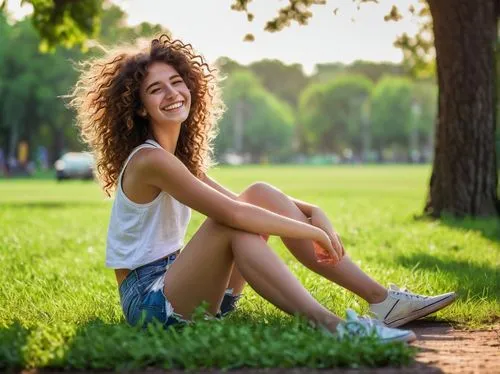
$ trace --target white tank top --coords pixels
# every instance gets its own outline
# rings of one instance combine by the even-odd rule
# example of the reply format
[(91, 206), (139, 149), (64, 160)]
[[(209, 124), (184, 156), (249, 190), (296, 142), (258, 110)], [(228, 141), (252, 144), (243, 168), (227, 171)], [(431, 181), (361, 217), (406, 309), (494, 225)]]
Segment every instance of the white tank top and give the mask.
[(113, 203), (108, 230), (106, 250), (106, 266), (115, 269), (120, 268), (133, 269), (166, 256), (183, 247), (187, 227), (191, 217), (191, 209), (163, 191), (151, 202), (143, 204), (139, 204), (132, 201), (124, 194), (122, 187), (122, 175), (128, 163), (135, 153), (144, 148), (150, 148), (161, 147), (158, 143), (152, 140), (148, 140), (133, 150), (124, 163), (118, 179), (116, 195)]

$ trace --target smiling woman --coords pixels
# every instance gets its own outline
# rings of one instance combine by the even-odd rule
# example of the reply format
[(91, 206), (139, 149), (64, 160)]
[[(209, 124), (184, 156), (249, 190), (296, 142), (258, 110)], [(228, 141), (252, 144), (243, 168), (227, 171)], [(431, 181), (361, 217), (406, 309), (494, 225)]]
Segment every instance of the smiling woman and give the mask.
[[(72, 105), (76, 110), (82, 135), (95, 153), (98, 177), (108, 195), (116, 189), (107, 236), (106, 265), (115, 271), (123, 313), (130, 324), (145, 326), (156, 319), (164, 326), (191, 323), (195, 310), (204, 302), (208, 302), (208, 317), (221, 317), (234, 310), (246, 281), (261, 296), (286, 313), (304, 315), (312, 325), (343, 337), (375, 335), (381, 342), (415, 340), (414, 332), (386, 327), (384, 323), (396, 327), (444, 307), (454, 300), (454, 293), (427, 298), (393, 287), (389, 291), (361, 271), (347, 256), (339, 236), (321, 208), (285, 195), (276, 188), (264, 183), (254, 183), (237, 196), (207, 176), (206, 172), (211, 163), (211, 141), (215, 132), (215, 125), (223, 110), (215, 73), (189, 45), (163, 35), (142, 48), (118, 49), (101, 58), (86, 63), (73, 93)], [(347, 322), (342, 320), (315, 300), (267, 244), (268, 235), (278, 235), (298, 260), (312, 270), (358, 294), (370, 303), (371, 310), (381, 322), (357, 316), (352, 310), (347, 313)], [(208, 217), (186, 246), (184, 240), (192, 208)]]
[(140, 96), (144, 106), (139, 112), (143, 117), (147, 117), (150, 112), (149, 120), (158, 123), (164, 122), (165, 123), (174, 122), (181, 123), (185, 121), (189, 114), (189, 109), (191, 105), (191, 95), (189, 90), (183, 79), (172, 66), (159, 62), (155, 62), (149, 67), (147, 76), (141, 86), (140, 92)]
[[(83, 138), (95, 152), (97, 173), (105, 191), (110, 194), (116, 186), (117, 178), (125, 160), (133, 149), (145, 141), (159, 135), (164, 130), (171, 131), (172, 121), (185, 125), (178, 129), (178, 137), (164, 136), (170, 140), (171, 147), (178, 143), (174, 153), (187, 167), (192, 173), (199, 176), (211, 163), (211, 141), (214, 136), (216, 123), (222, 112), (223, 106), (216, 83), (217, 79), (216, 73), (187, 45), (178, 40), (171, 40), (165, 35), (154, 40), (147, 46), (123, 46), (112, 50), (106, 56), (82, 63), (82, 74), (73, 92), (72, 106), (77, 110), (78, 122)], [(173, 101), (183, 101), (182, 111), (166, 111), (168, 105), (177, 104)]]

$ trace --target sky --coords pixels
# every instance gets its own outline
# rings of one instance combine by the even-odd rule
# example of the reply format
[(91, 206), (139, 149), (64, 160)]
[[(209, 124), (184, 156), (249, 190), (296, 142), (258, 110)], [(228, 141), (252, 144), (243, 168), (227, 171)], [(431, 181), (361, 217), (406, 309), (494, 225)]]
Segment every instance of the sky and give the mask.
[[(396, 37), (404, 32), (414, 34), (418, 28), (418, 20), (407, 13), (409, 4), (415, 4), (416, 0), (398, 0), (397, 5), (405, 17), (400, 22), (384, 22), (384, 17), (396, 0), (379, 0), (379, 4), (370, 3), (362, 4), (357, 10), (357, 3), (352, 0), (331, 0), (325, 5), (317, 5), (310, 8), (314, 15), (307, 26), (301, 26), (294, 23), (289, 27), (277, 33), (270, 33), (263, 30), (266, 21), (273, 18), (280, 7), (289, 3), (285, 0), (253, 0), (249, 6), (249, 11), (255, 15), (253, 22), (248, 22), (244, 13), (230, 10), (232, 0), (112, 0), (128, 14), (128, 24), (134, 25), (144, 21), (161, 24), (170, 30), (174, 36), (192, 44), (197, 51), (212, 62), (221, 56), (226, 56), (243, 64), (267, 58), (280, 60), (287, 64), (298, 63), (303, 65), (305, 73), (312, 74), (316, 63), (342, 62), (349, 63), (358, 60), (402, 62), (402, 52), (392, 45)], [(15, 17), (20, 17), (30, 11), (29, 5), (20, 6), (20, 1), (9, 0), (8, 7)], [(247, 33), (252, 33), (255, 37), (255, 42), (244, 42), (243, 38)], [(337, 7), (337, 15), (333, 13)]]

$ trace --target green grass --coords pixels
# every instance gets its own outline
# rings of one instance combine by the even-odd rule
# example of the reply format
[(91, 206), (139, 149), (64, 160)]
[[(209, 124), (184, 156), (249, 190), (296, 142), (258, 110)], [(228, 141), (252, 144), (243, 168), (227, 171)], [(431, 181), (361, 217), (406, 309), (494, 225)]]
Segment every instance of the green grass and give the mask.
[[(303, 320), (286, 315), (261, 298), (248, 285), (236, 312), (222, 321), (204, 321), (200, 316), (198, 323), (183, 329), (150, 327), (147, 331), (139, 331), (126, 325), (122, 316), (113, 272), (104, 267), (104, 248), (111, 203), (93, 182), (80, 181), (61, 183), (51, 180), (23, 180), (0, 180), (0, 369), (42, 367), (84, 369), (126, 369), (153, 366), (167, 368), (312, 367), (405, 365), (414, 357), (415, 350), (400, 344), (381, 346), (371, 340), (339, 342), (308, 326)], [(295, 197), (320, 205), (327, 212), (352, 258), (367, 272), (383, 284), (396, 283), (423, 294), (457, 290), (459, 300), (433, 317), (464, 327), (485, 326), (499, 320), (500, 312), (499, 266), (500, 252), (500, 224), (494, 220), (435, 221), (414, 218), (422, 213), (430, 170), (426, 167), (388, 166), (358, 167), (268, 167), (217, 168), (210, 175), (237, 193), (255, 181), (266, 181)], [(295, 260), (278, 239), (273, 237), (270, 243), (314, 297), (331, 310), (342, 316), (348, 306), (362, 313), (368, 312), (366, 303), (338, 286), (309, 271)], [(187, 237), (192, 235), (204, 218), (194, 212)]]

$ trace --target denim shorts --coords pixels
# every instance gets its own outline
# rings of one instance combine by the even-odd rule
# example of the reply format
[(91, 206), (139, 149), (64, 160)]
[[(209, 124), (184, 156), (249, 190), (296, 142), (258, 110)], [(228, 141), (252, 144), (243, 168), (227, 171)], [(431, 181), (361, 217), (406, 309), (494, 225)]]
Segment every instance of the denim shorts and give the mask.
[(171, 304), (166, 298), (164, 294), (164, 277), (170, 265), (173, 263), (180, 252), (180, 250), (164, 258), (139, 267), (131, 271), (119, 286), (119, 292), (121, 305), (126, 321), (133, 326), (138, 325), (144, 328), (149, 323), (155, 320), (159, 321), (165, 328), (171, 325), (187, 325), (189, 321), (184, 320), (181, 315), (174, 312)]

